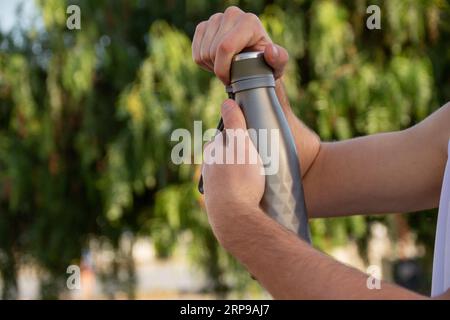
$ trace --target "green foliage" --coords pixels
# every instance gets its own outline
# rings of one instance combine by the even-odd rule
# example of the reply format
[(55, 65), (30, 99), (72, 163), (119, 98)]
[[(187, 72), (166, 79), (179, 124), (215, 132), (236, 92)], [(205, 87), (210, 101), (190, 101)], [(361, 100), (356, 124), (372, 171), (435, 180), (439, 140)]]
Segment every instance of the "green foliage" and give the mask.
[[(445, 1), (374, 1), (382, 7), (382, 30), (369, 31), (365, 27), (367, 1), (282, 1), (158, 1), (78, 1), (82, 14), (82, 31), (70, 31), (65, 28), (67, 2), (61, 0), (37, 1), (44, 28), (17, 29), (8, 34), (0, 34), (0, 273), (3, 285), (2, 297), (14, 297), (17, 289), (16, 276), (19, 267), (29, 262), (42, 268), (42, 295), (55, 298), (64, 286), (66, 266), (77, 262), (91, 238), (109, 245), (118, 253), (115, 261), (102, 277), (116, 281), (121, 289), (133, 295), (118, 279), (118, 266), (127, 253), (121, 254), (120, 239), (124, 233), (133, 238), (140, 235), (150, 235), (160, 258), (170, 256), (180, 239), (187, 239), (192, 260), (210, 277), (210, 290), (224, 294), (231, 288), (242, 292), (252, 286), (249, 275), (218, 246), (209, 228), (200, 196), (196, 190), (199, 168), (193, 165), (175, 165), (170, 161), (171, 149), (170, 134), (177, 128), (193, 129), (193, 120), (203, 120), (204, 129), (214, 127), (218, 119), (219, 105), (225, 97), (222, 83), (192, 63), (190, 42), (196, 23), (232, 4), (259, 14), (274, 41), (286, 47), (291, 57), (286, 76), (286, 87), (295, 112), (325, 140), (340, 139), (409, 127), (425, 117), (450, 97), (449, 7)], [(315, 245), (326, 250), (352, 239), (366, 244), (372, 218), (350, 217), (340, 219), (316, 220), (311, 223)], [(434, 221), (429, 222), (429, 215), (414, 215), (409, 221), (430, 253), (434, 238)], [(129, 278), (133, 281), (133, 264), (125, 263)]]

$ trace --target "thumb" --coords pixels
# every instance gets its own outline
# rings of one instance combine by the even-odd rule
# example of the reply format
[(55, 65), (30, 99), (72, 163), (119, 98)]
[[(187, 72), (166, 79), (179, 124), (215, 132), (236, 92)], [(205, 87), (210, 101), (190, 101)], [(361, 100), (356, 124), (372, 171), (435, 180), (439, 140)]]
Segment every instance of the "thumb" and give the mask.
[(274, 73), (275, 79), (277, 79), (282, 76), (285, 67), (289, 59), (288, 51), (282, 47), (275, 44), (270, 44), (265, 47), (264, 53), (264, 57), (267, 63), (274, 69)]
[(221, 109), (221, 113), (225, 129), (247, 129), (246, 124), (244, 116), (240, 107), (236, 103), (233, 99), (226, 99), (222, 105)]

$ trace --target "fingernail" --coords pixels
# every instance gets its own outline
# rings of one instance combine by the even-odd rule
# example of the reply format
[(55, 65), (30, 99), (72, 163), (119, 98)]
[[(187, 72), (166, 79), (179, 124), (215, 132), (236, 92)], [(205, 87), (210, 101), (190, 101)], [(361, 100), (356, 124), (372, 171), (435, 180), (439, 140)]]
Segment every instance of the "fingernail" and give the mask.
[(279, 51), (276, 45), (272, 44), (272, 49), (274, 57), (278, 57), (279, 53)]
[(224, 108), (222, 109), (227, 109), (232, 107), (233, 105), (231, 101), (229, 100), (225, 100), (222, 106)]

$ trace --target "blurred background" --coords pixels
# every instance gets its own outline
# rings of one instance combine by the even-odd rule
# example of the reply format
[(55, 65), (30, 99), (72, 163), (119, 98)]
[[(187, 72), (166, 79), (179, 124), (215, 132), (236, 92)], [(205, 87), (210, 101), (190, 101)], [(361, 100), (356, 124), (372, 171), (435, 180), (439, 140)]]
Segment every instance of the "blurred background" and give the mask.
[[(450, 99), (450, 7), (446, 0), (353, 1), (259, 0), (138, 0), (126, 1), (0, 0), (0, 297), (5, 299), (70, 298), (269, 298), (267, 294), (236, 261), (219, 247), (209, 228), (200, 195), (196, 189), (200, 166), (173, 164), (170, 159), (171, 147), (170, 135), (175, 128), (185, 128), (193, 132), (193, 120), (203, 120), (203, 129), (215, 127), (219, 117), (219, 106), (226, 97), (223, 86), (215, 77), (196, 66), (191, 59), (191, 41), (196, 24), (232, 4), (258, 14), (273, 40), (287, 48), (291, 57), (285, 80), (289, 97), (296, 114), (327, 141), (411, 127)], [(314, 246), (363, 271), (376, 270), (385, 279), (429, 295), (436, 218), (437, 210), (417, 213), (313, 220), (311, 224)], [(381, 7), (381, 30), (368, 30), (366, 7), (375, 3)], [(66, 7), (77, 4), (81, 11), (81, 30), (68, 30)], [(80, 266), (81, 290), (70, 290), (67, 285), (70, 265)]]

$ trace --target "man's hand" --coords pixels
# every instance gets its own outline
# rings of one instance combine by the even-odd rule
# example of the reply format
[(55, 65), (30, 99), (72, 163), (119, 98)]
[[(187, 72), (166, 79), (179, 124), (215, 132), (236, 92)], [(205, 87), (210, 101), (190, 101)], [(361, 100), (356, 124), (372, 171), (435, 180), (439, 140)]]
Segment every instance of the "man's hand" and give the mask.
[(319, 152), (320, 140), (317, 135), (306, 127), (293, 113), (283, 87), (281, 78), (289, 57), (287, 51), (282, 47), (273, 43), (257, 16), (251, 13), (247, 13), (233, 6), (226, 9), (224, 13), (217, 13), (213, 15), (206, 21), (199, 23), (195, 32), (192, 45), (192, 55), (195, 62), (206, 70), (213, 71), (225, 84), (229, 84), (230, 67), (233, 56), (243, 51), (253, 50), (264, 51), (264, 57), (266, 61), (274, 70), (276, 80), (276, 92), (294, 137), (300, 160), (302, 175), (306, 173)]
[[(256, 154), (256, 150), (248, 137), (242, 112), (233, 100), (226, 100), (221, 110), (226, 132), (215, 137), (214, 141), (205, 147), (203, 172), (205, 193), (205, 202), (209, 220), (215, 235), (223, 247), (241, 262), (276, 299), (423, 299), (424, 297), (391, 284), (382, 282), (380, 290), (371, 290), (367, 285), (368, 276), (354, 269), (344, 265), (319, 252), (267, 216), (258, 206), (264, 191), (264, 177), (260, 160)], [(228, 160), (236, 161), (244, 153), (244, 164), (218, 164), (217, 162)], [(235, 144), (239, 138), (246, 142), (242, 145)], [(256, 155), (256, 161), (250, 162)], [(225, 159), (219, 155), (226, 155)], [(230, 153), (234, 156), (229, 158)]]
[[(259, 207), (264, 190), (265, 179), (262, 166), (256, 150), (248, 136), (242, 111), (234, 101), (229, 99), (223, 105), (221, 111), (226, 132), (216, 136), (214, 140), (205, 147), (203, 171), (206, 207), (209, 221), (215, 235), (222, 246), (242, 263), (275, 298), (281, 299), (419, 299), (423, 297), (389, 284), (383, 283), (382, 290), (368, 290), (367, 285), (367, 275), (343, 265), (312, 248), (294, 234), (288, 231), (265, 214)], [(242, 164), (236, 163), (238, 159), (244, 159)]]
[[(332, 143), (322, 143), (316, 134), (310, 130), (294, 115), (284, 92), (281, 77), (276, 82), (276, 92), (292, 132), (300, 160), (306, 204), (310, 218), (319, 217), (342, 216), (359, 213), (406, 212), (432, 208), (438, 205), (443, 173), (447, 159), (447, 146), (450, 133), (450, 103), (414, 127), (403, 131), (379, 134)], [(222, 81), (228, 84), (230, 64), (233, 56), (243, 50), (264, 50), (266, 60), (274, 69), (277, 77), (281, 76), (288, 59), (286, 50), (278, 46), (273, 47), (270, 39), (256, 16), (242, 11), (235, 7), (230, 7), (223, 13), (214, 14), (209, 20), (199, 24), (195, 34), (192, 47), (194, 60), (208, 70), (213, 70)]]
[(267, 62), (274, 70), (276, 78), (280, 78), (288, 61), (288, 54), (285, 49), (273, 43), (256, 15), (252, 13), (247, 13), (236, 7), (233, 6), (226, 9), (224, 13), (217, 13), (211, 16), (209, 19), (198, 24), (194, 35), (192, 46), (192, 55), (195, 62), (206, 70), (213, 71), (224, 84), (229, 84), (230, 67), (233, 56), (244, 50), (249, 51), (264, 51), (264, 56)]
[(205, 203), (209, 220), (214, 233), (222, 245), (227, 246), (228, 240), (232, 240), (233, 236), (230, 232), (240, 219), (239, 212), (244, 215), (254, 212), (259, 206), (264, 190), (265, 180), (262, 164), (256, 149), (251, 141), (247, 131), (244, 116), (238, 105), (233, 100), (227, 99), (222, 106), (221, 112), (224, 123), (225, 131), (217, 135), (212, 142), (206, 145), (204, 152), (203, 176), (205, 195)]

